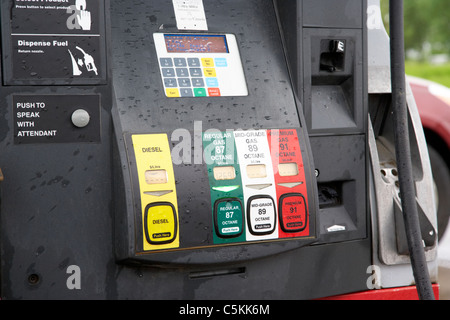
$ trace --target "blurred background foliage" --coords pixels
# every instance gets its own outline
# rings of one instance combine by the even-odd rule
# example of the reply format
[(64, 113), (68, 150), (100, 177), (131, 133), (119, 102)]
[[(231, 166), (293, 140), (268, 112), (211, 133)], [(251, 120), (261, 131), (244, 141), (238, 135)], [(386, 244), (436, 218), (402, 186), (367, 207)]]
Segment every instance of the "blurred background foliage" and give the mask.
[[(435, 81), (450, 87), (450, 0), (404, 0), (405, 40), (406, 60), (406, 71), (408, 74)], [(389, 33), (389, 0), (381, 0), (381, 7), (383, 18), (387, 30)]]

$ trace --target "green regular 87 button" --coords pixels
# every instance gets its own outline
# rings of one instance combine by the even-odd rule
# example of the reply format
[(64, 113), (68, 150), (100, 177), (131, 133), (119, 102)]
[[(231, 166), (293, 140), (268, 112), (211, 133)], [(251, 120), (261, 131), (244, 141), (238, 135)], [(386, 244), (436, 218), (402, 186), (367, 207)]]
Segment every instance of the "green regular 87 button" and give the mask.
[(239, 236), (243, 231), (243, 218), (242, 203), (237, 199), (221, 199), (216, 202), (215, 207), (215, 227), (217, 235), (223, 238), (230, 238)]

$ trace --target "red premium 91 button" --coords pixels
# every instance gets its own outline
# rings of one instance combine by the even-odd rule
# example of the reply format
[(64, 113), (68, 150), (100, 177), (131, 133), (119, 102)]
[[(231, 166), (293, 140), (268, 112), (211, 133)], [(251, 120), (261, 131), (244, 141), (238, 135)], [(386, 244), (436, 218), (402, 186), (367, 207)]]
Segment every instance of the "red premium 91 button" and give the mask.
[(287, 194), (280, 197), (279, 204), (279, 211), (280, 225), (283, 231), (291, 233), (303, 231), (307, 225), (307, 209), (304, 196), (298, 193), (294, 194)]

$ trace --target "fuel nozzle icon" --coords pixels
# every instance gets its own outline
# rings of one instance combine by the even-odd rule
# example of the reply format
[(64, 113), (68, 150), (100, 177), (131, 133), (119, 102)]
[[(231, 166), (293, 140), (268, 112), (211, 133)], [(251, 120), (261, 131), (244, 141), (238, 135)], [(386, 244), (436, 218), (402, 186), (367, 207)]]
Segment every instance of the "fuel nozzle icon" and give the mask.
[(78, 76), (82, 74), (83, 73), (81, 69), (81, 68), (85, 68), (88, 72), (94, 72), (96, 76), (97, 74), (98, 76), (98, 71), (93, 57), (81, 48), (78, 46), (76, 46), (76, 49), (81, 52), (82, 56), (77, 58), (78, 55), (74, 55), (70, 50), (68, 50), (71, 57), (73, 70), (73, 74), (74, 76)]

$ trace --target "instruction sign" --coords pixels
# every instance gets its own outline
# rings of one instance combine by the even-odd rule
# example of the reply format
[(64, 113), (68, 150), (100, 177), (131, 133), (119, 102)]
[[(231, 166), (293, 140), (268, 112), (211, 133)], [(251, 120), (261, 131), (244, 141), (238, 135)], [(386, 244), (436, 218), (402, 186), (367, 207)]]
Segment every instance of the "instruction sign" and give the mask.
[(200, 30), (207, 31), (208, 29), (206, 17), (204, 8), (203, 4), (203, 0), (173, 0), (173, 4), (177, 23), (177, 28), (180, 30)]
[[(90, 142), (100, 142), (101, 137), (100, 132), (100, 99), (99, 95), (13, 95), (14, 144), (47, 143)], [(72, 122), (71, 117), (74, 112), (81, 109), (89, 115), (89, 122), (84, 128), (76, 127)]]
[(10, 12), (10, 28), (4, 28), (4, 36), (7, 42), (3, 49), (5, 60), (5, 77), (7, 82), (20, 85), (20, 81), (31, 82), (44, 82), (49, 81), (53, 84), (77, 83), (82, 84), (91, 84), (98, 83), (106, 79), (105, 56), (105, 47), (104, 2), (97, 0), (15, 0)]

